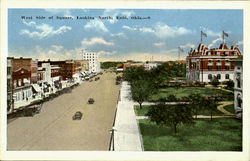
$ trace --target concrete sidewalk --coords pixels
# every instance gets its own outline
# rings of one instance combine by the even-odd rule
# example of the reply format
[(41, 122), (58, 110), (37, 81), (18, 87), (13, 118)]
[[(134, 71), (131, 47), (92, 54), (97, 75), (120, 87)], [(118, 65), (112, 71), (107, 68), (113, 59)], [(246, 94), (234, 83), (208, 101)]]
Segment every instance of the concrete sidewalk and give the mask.
[(120, 93), (120, 100), (118, 103), (116, 116), (114, 128), (117, 130), (114, 133), (114, 150), (117, 151), (143, 151), (143, 145), (140, 132), (136, 118), (136, 116), (134, 110), (134, 103), (132, 99), (130, 99), (130, 87), (127, 82), (122, 82)]

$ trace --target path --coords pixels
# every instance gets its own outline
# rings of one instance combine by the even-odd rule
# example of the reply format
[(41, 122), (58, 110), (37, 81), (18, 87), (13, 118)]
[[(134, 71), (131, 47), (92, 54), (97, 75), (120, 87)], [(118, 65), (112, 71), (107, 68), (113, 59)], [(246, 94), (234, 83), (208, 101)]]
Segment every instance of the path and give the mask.
[[(213, 119), (214, 118), (222, 118), (235, 117), (235, 114), (231, 113), (223, 108), (226, 107), (224, 106), (230, 105), (234, 103), (233, 101), (222, 101), (224, 102), (219, 102), (220, 105), (218, 107), (217, 105), (217, 109), (223, 113), (224, 113), (224, 115), (218, 116), (212, 116)], [(149, 117), (147, 116), (136, 116), (137, 121), (138, 120), (143, 119), (149, 119)], [(197, 115), (197, 118), (210, 118), (211, 116), (201, 115)], [(144, 102), (143, 105), (154, 105), (157, 103), (153, 102)], [(177, 102), (166, 102), (166, 104), (171, 104), (173, 105), (179, 103)], [(134, 105), (139, 105), (138, 103), (134, 102)], [(186, 104), (186, 102), (181, 102), (181, 103), (185, 104), (184, 103)], [(196, 118), (196, 116), (194, 116), (192, 117)]]
[(219, 102), (221, 105), (218, 106), (217, 109), (224, 113), (226, 115), (233, 115), (233, 116), (236, 114), (231, 113), (223, 108), (226, 107), (224, 106), (230, 105), (234, 103), (233, 101), (225, 101), (223, 102)]
[(114, 150), (117, 151), (143, 151), (143, 145), (139, 127), (137, 122), (135, 113), (134, 108), (134, 104), (133, 100), (130, 99), (130, 87), (127, 82), (123, 81), (121, 86), (120, 95), (120, 100), (118, 103), (116, 117), (115, 122), (115, 126), (113, 127), (117, 130), (114, 133)]

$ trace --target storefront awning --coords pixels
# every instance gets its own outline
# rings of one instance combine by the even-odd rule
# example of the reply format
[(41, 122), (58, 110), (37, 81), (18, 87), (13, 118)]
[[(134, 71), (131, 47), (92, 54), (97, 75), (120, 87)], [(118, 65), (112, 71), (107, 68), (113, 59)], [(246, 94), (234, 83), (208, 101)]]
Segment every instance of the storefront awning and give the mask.
[(39, 85), (37, 84), (32, 84), (33, 89), (38, 93), (39, 92), (41, 92), (41, 89)]

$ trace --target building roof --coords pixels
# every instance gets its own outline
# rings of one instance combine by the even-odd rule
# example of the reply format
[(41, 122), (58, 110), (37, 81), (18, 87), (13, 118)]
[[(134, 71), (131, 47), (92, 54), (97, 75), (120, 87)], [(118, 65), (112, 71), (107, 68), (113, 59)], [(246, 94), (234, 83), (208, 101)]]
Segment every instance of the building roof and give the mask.
[(243, 56), (242, 55), (236, 58), (231, 60), (232, 61), (243, 61)]

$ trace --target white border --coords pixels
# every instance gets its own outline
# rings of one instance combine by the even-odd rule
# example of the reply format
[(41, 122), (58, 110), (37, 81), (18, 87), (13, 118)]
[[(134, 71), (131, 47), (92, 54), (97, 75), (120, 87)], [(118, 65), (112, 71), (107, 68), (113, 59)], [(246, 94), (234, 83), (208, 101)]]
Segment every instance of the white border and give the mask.
[[(239, 161), (249, 160), (250, 151), (249, 150), (250, 141), (249, 140), (250, 136), (249, 132), (250, 122), (249, 124), (250, 110), (249, 106), (250, 104), (249, 94), (250, 85), (246, 82), (250, 82), (249, 78), (250, 72), (249, 54), (250, 48), (250, 40), (248, 36), (250, 29), (250, 6), (249, 1), (207, 1), (203, 2), (197, 1), (122, 1), (70, 1), (63, 1), (55, 0), (51, 2), (46, 0), (32, 1), (9, 0), (2, 2), (1, 7), (1, 58), (0, 62), (1, 66), (0, 80), (1, 86), (1, 91), (0, 95), (1, 99), (1, 141), (0, 140), (1, 146), (0, 159), (3, 160), (67, 160), (228, 160), (241, 160)], [(107, 152), (97, 151), (99, 152), (91, 151), (6, 151), (6, 111), (5, 109), (7, 100), (6, 95), (6, 59), (8, 51), (7, 44), (8, 33), (7, 22), (7, 9), (10, 8), (80, 8), (79, 5), (83, 8), (98, 8), (145, 9), (145, 8), (150, 9), (244, 9), (244, 57), (243, 68), (244, 72), (243, 83), (244, 87), (243, 91), (244, 95), (243, 102), (244, 107), (243, 118), (243, 152)]]

